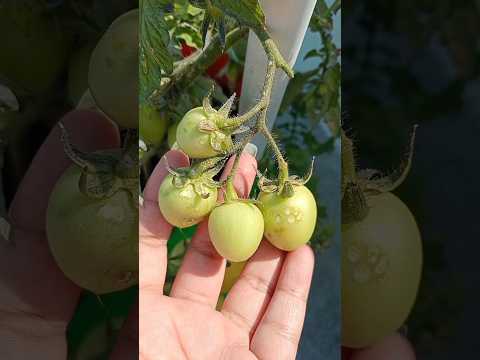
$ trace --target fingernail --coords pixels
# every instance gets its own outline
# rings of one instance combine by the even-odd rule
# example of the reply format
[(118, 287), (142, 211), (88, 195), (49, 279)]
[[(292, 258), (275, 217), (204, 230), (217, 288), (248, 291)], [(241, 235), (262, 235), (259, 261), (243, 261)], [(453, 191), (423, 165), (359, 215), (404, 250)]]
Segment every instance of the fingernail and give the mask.
[(244, 150), (247, 154), (248, 153), (254, 157), (256, 157), (257, 153), (258, 153), (258, 149), (256, 145), (252, 143), (248, 143), (245, 148)]

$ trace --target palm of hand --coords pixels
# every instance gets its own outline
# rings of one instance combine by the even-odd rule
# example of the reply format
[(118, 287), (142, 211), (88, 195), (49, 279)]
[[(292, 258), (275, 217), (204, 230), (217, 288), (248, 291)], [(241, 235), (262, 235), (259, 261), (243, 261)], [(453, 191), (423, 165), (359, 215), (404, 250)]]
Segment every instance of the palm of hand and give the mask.
[[(144, 203), (140, 210), (140, 314), (139, 327), (140, 341), (139, 346), (140, 358), (149, 360), (160, 359), (294, 359), (300, 337), (313, 267), (313, 254), (307, 246), (287, 255), (264, 241), (254, 256), (250, 259), (240, 277), (230, 292), (220, 312), (215, 310), (224, 274), (226, 261), (217, 254), (210, 241), (206, 222), (201, 223), (193, 238), (174, 282), (169, 297), (163, 294), (167, 263), (166, 243), (170, 235), (171, 228), (162, 217), (158, 208), (157, 197), (158, 189), (167, 172), (164, 159), (159, 164), (151, 176), (144, 192)], [(248, 195), (255, 177), (255, 160), (250, 156), (243, 154), (235, 184), (239, 194)], [(180, 167), (188, 166), (188, 160), (179, 152), (170, 152), (167, 156), (169, 166)]]

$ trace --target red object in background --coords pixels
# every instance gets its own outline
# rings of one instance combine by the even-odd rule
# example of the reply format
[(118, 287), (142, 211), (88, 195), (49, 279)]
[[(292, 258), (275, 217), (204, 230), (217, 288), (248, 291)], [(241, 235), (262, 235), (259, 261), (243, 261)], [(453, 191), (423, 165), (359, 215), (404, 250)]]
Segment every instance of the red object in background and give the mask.
[[(230, 60), (228, 53), (223, 53), (215, 62), (214, 64), (210, 66), (207, 70), (207, 74), (211, 77), (215, 79), (218, 77), (221, 77), (221, 72), (226, 69)], [(197, 49), (186, 44), (186, 43), (182, 42), (181, 51), (183, 58), (187, 57), (191, 55), (197, 51)]]
[[(215, 63), (208, 68), (206, 72), (213, 79), (228, 93), (235, 92), (239, 96), (241, 95), (242, 81), (242, 75), (243, 71), (240, 71), (240, 74), (233, 79), (230, 79), (226, 73), (230, 60), (228, 53), (223, 53), (215, 62)], [(184, 58), (189, 56), (196, 52), (197, 49), (186, 44), (187, 43), (182, 42), (181, 49), (181, 53)]]
[(353, 351), (352, 349), (346, 347), (342, 347), (341, 358), (343, 360), (349, 360), (352, 355)]

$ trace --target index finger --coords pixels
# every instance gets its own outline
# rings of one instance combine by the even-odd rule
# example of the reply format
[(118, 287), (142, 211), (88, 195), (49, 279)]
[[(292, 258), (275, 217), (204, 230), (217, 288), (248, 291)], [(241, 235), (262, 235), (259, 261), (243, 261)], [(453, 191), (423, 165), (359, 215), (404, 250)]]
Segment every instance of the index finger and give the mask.
[(163, 217), (160, 211), (158, 203), (158, 192), (161, 184), (168, 173), (167, 168), (167, 164), (173, 168), (184, 167), (189, 166), (189, 161), (186, 155), (179, 151), (169, 151), (156, 166), (147, 183), (144, 190), (144, 199), (143, 204), (139, 209), (139, 273), (139, 285), (141, 290), (151, 289), (160, 296), (163, 292), (163, 287), (165, 279), (167, 262), (167, 249), (166, 245), (172, 231), (172, 227)]

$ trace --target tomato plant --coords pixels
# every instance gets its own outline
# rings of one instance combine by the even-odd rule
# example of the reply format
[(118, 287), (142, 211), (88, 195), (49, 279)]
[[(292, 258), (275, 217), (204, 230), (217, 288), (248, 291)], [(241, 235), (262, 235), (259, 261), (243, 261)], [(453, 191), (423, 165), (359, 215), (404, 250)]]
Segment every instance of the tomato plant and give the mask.
[(227, 265), (225, 272), (223, 283), (222, 282), (221, 294), (227, 294), (231, 289), (237, 280), (240, 276), (244, 268), (245, 268), (246, 262), (232, 262)]

